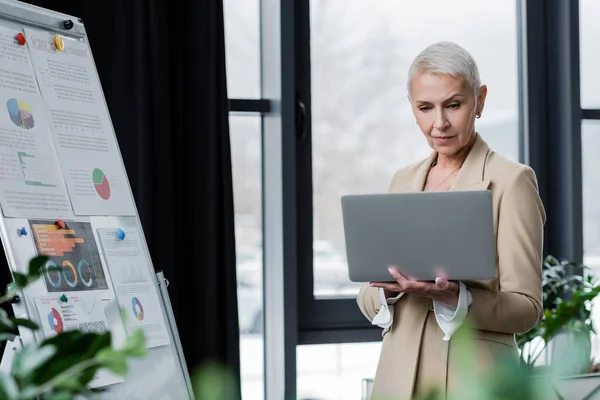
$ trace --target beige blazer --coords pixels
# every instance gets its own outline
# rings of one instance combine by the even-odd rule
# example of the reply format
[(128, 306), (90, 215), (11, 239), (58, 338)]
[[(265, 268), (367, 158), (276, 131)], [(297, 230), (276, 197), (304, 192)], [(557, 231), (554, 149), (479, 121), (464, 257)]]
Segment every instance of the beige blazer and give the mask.
[[(464, 282), (472, 294), (472, 304), (466, 318), (475, 330), (476, 351), (483, 362), (490, 362), (498, 351), (507, 350), (517, 354), (514, 334), (527, 332), (540, 321), (543, 315), (541, 271), (542, 265), (543, 230), (546, 217), (538, 192), (535, 174), (530, 167), (511, 161), (493, 152), (479, 135), (450, 190), (491, 190), (493, 194), (493, 214), (496, 243), (496, 262), (497, 278), (490, 281), (468, 281)], [(443, 334), (437, 325), (431, 300), (415, 295), (405, 295), (395, 305), (392, 328), (384, 334), (379, 363), (375, 377), (372, 399), (407, 399), (431, 384), (454, 392), (460, 388), (456, 366), (458, 347), (454, 340), (442, 341)], [(396, 172), (390, 186), (390, 192), (422, 192), (429, 168), (436, 156), (434, 151), (428, 159)], [(381, 308), (377, 289), (364, 284), (361, 288), (357, 301), (361, 311), (371, 321)]]

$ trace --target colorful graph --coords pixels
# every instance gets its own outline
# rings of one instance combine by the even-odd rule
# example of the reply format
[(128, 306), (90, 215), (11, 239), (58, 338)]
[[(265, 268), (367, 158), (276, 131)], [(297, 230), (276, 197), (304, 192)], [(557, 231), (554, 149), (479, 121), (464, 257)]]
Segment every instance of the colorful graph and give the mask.
[(144, 318), (144, 311), (141, 303), (138, 299), (137, 297), (133, 297), (132, 300), (132, 311), (135, 317), (141, 322)]
[(51, 330), (56, 331), (54, 332), (59, 333), (63, 332), (64, 327), (62, 318), (59, 312), (54, 308), (52, 308), (50, 312), (48, 314), (48, 322)]
[(7, 109), (10, 117), (13, 123), (17, 126), (24, 129), (32, 129), (35, 125), (32, 113), (32, 109), (28, 104), (21, 100), (15, 99), (14, 98), (8, 100), (6, 104)]
[(65, 228), (60, 228), (56, 222), (43, 220), (30, 220), (31, 230), (38, 254), (48, 256), (44, 270), (43, 276), (46, 283), (46, 287), (49, 292), (63, 292), (97, 290), (106, 290), (108, 286), (90, 223), (86, 222), (69, 221)]
[(98, 194), (102, 199), (107, 200), (110, 198), (110, 186), (108, 180), (103, 171), (98, 168), (94, 168), (92, 175), (92, 180), (94, 184), (95, 189)]
[(56, 184), (46, 183), (53, 178), (47, 170), (47, 165), (46, 160), (18, 150), (17, 155), (23, 176), (26, 185), (31, 186), (52, 187), (56, 187)]

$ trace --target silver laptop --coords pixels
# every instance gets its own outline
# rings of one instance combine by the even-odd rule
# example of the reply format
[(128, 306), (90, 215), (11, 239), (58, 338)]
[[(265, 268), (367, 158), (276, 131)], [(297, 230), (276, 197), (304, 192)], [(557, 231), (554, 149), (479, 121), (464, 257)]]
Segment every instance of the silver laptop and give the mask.
[(393, 281), (388, 271), (388, 266), (396, 266), (403, 275), (418, 280), (433, 280), (441, 274), (450, 280), (484, 280), (495, 278), (495, 241), (492, 210), (492, 193), (487, 191), (460, 191), (399, 193), (343, 196), (341, 200), (350, 281), (354, 282)]

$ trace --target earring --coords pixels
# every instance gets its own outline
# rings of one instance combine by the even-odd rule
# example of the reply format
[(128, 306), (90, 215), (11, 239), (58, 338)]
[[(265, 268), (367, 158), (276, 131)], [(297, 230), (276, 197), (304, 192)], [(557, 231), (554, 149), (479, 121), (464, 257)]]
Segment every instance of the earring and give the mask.
[(479, 111), (476, 115), (476, 118), (479, 118), (477, 119), (481, 118), (481, 114)]

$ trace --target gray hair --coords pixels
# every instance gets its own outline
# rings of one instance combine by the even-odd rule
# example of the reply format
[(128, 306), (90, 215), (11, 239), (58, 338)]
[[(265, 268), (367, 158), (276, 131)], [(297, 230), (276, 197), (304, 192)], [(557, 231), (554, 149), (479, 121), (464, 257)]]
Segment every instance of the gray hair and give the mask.
[(481, 82), (478, 67), (476, 61), (469, 52), (457, 44), (450, 42), (439, 42), (429, 46), (420, 52), (413, 61), (409, 69), (408, 75), (407, 88), (409, 95), (411, 84), (415, 76), (421, 73), (428, 72), (436, 74), (448, 74), (455, 77), (461, 76), (465, 78), (470, 86), (473, 90), (476, 97), (480, 92)]

